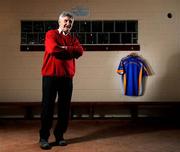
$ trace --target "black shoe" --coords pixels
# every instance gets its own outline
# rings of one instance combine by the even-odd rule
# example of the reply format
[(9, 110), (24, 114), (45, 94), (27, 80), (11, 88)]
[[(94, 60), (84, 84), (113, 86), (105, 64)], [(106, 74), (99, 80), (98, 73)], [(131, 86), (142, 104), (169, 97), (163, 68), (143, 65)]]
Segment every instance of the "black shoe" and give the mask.
[(47, 140), (43, 139), (40, 139), (39, 144), (41, 148), (46, 150), (51, 149), (51, 147)]
[(66, 146), (67, 145), (67, 141), (63, 138), (56, 140), (56, 144), (60, 146)]

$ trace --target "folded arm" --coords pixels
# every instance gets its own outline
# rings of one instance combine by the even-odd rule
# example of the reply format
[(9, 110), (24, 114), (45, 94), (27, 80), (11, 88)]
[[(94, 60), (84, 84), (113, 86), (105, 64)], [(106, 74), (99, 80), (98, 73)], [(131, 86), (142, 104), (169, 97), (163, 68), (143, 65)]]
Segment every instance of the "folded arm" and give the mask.
[(77, 38), (75, 38), (72, 46), (64, 46), (59, 44), (59, 42), (57, 42), (57, 38), (55, 34), (51, 31), (50, 31), (48, 32), (47, 32), (45, 40), (45, 46), (46, 50), (49, 54), (54, 55), (61, 59), (67, 59), (78, 58), (83, 54), (83, 50), (84, 50), (82, 46), (80, 44)]

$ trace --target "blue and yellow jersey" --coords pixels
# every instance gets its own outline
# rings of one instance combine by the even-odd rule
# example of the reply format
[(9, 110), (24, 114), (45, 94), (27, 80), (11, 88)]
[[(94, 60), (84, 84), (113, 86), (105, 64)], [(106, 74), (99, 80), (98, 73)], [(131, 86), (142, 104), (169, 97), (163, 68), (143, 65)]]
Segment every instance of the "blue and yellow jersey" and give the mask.
[(136, 55), (128, 55), (128, 56), (122, 59), (121, 60), (117, 70), (117, 73), (121, 75), (123, 87), (123, 91), (124, 95), (133, 96), (137, 96), (142, 95), (142, 80), (144, 76), (148, 76), (149, 74), (147, 65), (142, 58)]

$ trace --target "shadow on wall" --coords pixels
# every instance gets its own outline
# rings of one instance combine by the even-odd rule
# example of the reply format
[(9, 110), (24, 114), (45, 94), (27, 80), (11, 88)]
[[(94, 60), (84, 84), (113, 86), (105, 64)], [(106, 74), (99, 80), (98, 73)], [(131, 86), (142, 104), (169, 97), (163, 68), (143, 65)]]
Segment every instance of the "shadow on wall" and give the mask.
[[(146, 65), (147, 65), (147, 69), (149, 76), (153, 76), (155, 74), (151, 66), (145, 58), (142, 58), (144, 57), (140, 55), (140, 56), (143, 60)], [(143, 77), (142, 82), (142, 97), (145, 93), (146, 89), (146, 84), (148, 77)]]
[(179, 90), (180, 82), (180, 53), (176, 53), (178, 54), (175, 54), (170, 57), (169, 58), (166, 64), (166, 71), (164, 75), (159, 79), (158, 78), (155, 88), (156, 88), (156, 92), (155, 99), (153, 100), (164, 101), (180, 101), (180, 88)]

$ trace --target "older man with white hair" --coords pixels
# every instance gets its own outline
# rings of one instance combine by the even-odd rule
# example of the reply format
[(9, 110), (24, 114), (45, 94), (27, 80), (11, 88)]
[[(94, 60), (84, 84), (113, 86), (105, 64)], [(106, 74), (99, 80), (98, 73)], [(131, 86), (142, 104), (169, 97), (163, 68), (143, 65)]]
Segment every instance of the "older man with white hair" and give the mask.
[(42, 72), (42, 104), (41, 123), (41, 127), (39, 132), (40, 138), (39, 144), (42, 149), (50, 149), (51, 145), (49, 144), (48, 139), (50, 135), (50, 130), (52, 126), (53, 120), (54, 108), (56, 96), (58, 95), (58, 114), (57, 123), (54, 130), (54, 134), (57, 145), (63, 146), (67, 145), (67, 143), (63, 136), (67, 129), (68, 125), (70, 106), (71, 99), (73, 87), (73, 77), (75, 73), (75, 60), (82, 56), (84, 50), (79, 41), (77, 37), (71, 35), (70, 31), (73, 25), (74, 19), (73, 15), (69, 12), (62, 12), (59, 17), (58, 21), (59, 25), (59, 29), (50, 30), (46, 33), (45, 40), (45, 49), (43, 61)]

